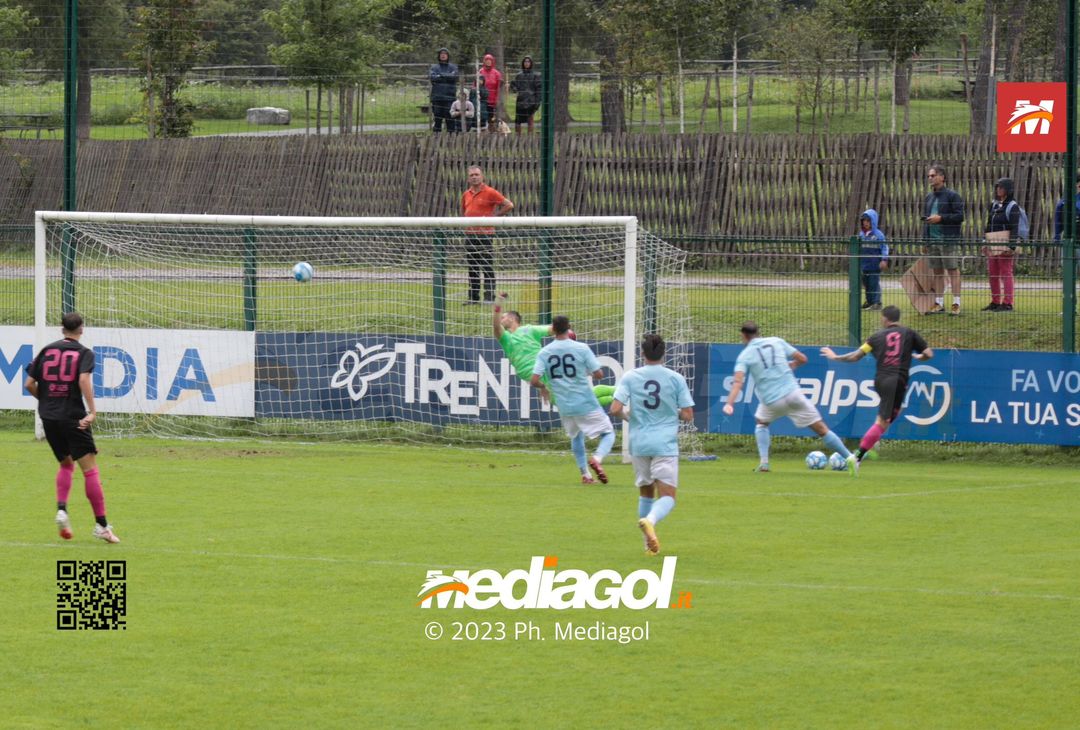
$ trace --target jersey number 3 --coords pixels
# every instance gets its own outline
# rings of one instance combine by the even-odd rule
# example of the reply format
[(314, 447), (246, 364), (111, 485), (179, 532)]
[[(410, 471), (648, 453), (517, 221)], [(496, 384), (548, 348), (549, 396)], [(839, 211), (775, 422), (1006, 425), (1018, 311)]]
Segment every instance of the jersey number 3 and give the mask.
[(658, 381), (653, 380), (649, 380), (644, 383), (644, 389), (647, 395), (642, 404), (646, 409), (654, 410), (660, 406), (660, 385)]

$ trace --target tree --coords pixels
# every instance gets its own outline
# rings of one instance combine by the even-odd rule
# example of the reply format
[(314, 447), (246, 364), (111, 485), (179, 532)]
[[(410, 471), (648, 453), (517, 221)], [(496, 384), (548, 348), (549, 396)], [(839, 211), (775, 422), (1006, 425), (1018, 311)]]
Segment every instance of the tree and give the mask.
[(22, 67), (32, 55), (33, 51), (28, 46), (30, 29), (37, 24), (37, 20), (31, 17), (30, 12), (18, 5), (13, 5), (4, 0), (0, 0), (0, 75), (5, 75)]
[(835, 90), (828, 82), (837, 60), (852, 43), (836, 29), (841, 25), (833, 10), (822, 5), (810, 10), (797, 10), (784, 14), (776, 26), (769, 47), (780, 62), (786, 73), (795, 80), (796, 132), (801, 127), (801, 110), (809, 107), (812, 127), (817, 130), (818, 112), (822, 111), (823, 120), (827, 128), (828, 118), (823, 109), (825, 103), (831, 101)]
[(143, 72), (141, 85), (145, 95), (151, 136), (174, 137), (190, 137), (194, 122), (194, 104), (180, 97), (188, 72), (205, 57), (211, 45), (203, 40), (199, 32), (197, 10), (198, 0), (143, 0), (147, 3), (134, 9), (134, 42), (128, 56)]
[(266, 65), (271, 63), (268, 47), (275, 40), (273, 31), (264, 19), (263, 14), (266, 10), (275, 9), (280, 4), (279, 0), (202, 0), (200, 14), (204, 21), (205, 37), (214, 44), (205, 63), (212, 66), (233, 65)]
[[(79, 140), (89, 139), (91, 124), (92, 82), (90, 68), (102, 66), (111, 67), (121, 65), (130, 41), (128, 34), (128, 14), (124, 0), (79, 0), (78, 9), (76, 124), (76, 135)], [(65, 61), (65, 46), (62, 8), (64, 3), (57, 0), (24, 0), (23, 4), (31, 13), (40, 28), (28, 39), (36, 62), (46, 69), (63, 69)]]
[(379, 70), (376, 66), (399, 47), (382, 28), (387, 16), (401, 0), (284, 0), (279, 11), (265, 11), (264, 18), (284, 41), (270, 47), (270, 57), (302, 83), (315, 84), (317, 92), (316, 127), (318, 132), (321, 120), (321, 100), (324, 87), (347, 86), (370, 82), (378, 78)]
[(944, 4), (937, 0), (844, 0), (851, 23), (862, 37), (878, 48), (888, 53), (894, 65), (894, 91), (892, 103), (892, 130), (895, 134), (895, 112), (897, 104), (905, 106), (905, 119), (909, 111), (910, 89), (909, 62), (920, 50), (933, 41), (937, 40), (949, 29), (951, 16), (946, 14)]

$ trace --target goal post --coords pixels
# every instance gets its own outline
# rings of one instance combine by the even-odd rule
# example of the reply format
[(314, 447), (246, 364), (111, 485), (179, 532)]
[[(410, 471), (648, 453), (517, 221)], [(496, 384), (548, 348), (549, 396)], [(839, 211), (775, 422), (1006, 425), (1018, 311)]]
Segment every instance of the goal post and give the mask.
[[(610, 383), (636, 363), (643, 325), (660, 332), (669, 343), (669, 363), (692, 380), (684, 253), (638, 227), (635, 217), (361, 218), (62, 212), (41, 211), (35, 219), (35, 341), (39, 347), (53, 337), (62, 309), (78, 309), (87, 320), (86, 343), (96, 351), (95, 388), (101, 433), (220, 438), (285, 435), (309, 438), (382, 439), (424, 443), (525, 447), (563, 444), (557, 416), (516, 374), (494, 337), (491, 305), (471, 306), (470, 296), (490, 293), (487, 274), (494, 274), (495, 291), (509, 291), (509, 308), (520, 312), (525, 324), (548, 324), (552, 315), (566, 313), (579, 337), (598, 353)], [(290, 271), (301, 260), (315, 267), (311, 282), (295, 282)], [(477, 253), (477, 238), (488, 247)]]

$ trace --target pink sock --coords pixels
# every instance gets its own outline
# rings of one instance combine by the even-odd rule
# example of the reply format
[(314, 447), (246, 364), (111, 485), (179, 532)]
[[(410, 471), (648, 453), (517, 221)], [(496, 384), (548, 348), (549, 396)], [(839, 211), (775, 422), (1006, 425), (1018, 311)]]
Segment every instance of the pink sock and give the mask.
[(868, 430), (863, 437), (860, 443), (860, 448), (864, 451), (870, 451), (881, 438), (885, 431), (882, 427), (875, 423)]
[(70, 464), (61, 464), (56, 475), (56, 490), (57, 502), (63, 503), (67, 503), (71, 488), (74, 470), (74, 463)]
[(98, 469), (96, 468), (84, 473), (86, 495), (92, 506), (95, 517), (100, 517), (105, 515), (105, 502)]

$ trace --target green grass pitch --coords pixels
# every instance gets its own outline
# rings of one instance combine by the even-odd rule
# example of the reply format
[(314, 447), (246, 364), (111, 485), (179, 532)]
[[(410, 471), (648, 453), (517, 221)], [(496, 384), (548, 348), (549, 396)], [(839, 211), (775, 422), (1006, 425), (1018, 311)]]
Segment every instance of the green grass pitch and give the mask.
[[(532, 555), (558, 555), (561, 569), (631, 571), (660, 565), (642, 552), (631, 469), (611, 459), (609, 486), (581, 487), (570, 455), (337, 444), (100, 440), (100, 461), (111, 520), (123, 542), (113, 546), (95, 541), (79, 474), (70, 501), (76, 539), (61, 542), (52, 524), (54, 466), (47, 445), (5, 430), (0, 435), (3, 575), (0, 722), (5, 728), (134, 727), (146, 728), (565, 727), (1066, 727), (1080, 718), (1080, 553), (1075, 545), (1080, 509), (1075, 467), (911, 460), (892, 445), (855, 480), (845, 473), (809, 472), (794, 455), (774, 458), (772, 474), (751, 474), (754, 458), (734, 451), (713, 462), (681, 464), (680, 504), (658, 529), (666, 554), (679, 556), (674, 592), (691, 591), (692, 608), (661, 610), (423, 610), (414, 604), (428, 568), (527, 568)], [(56, 627), (56, 560), (126, 559), (128, 606), (125, 631), (59, 631)], [(425, 639), (430, 621), (500, 622), (532, 621), (546, 640), (462, 641)], [(555, 623), (649, 625), (650, 640), (627, 644), (555, 640)]]

